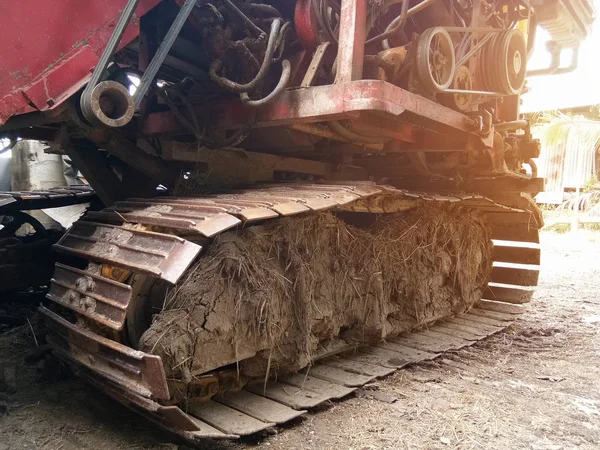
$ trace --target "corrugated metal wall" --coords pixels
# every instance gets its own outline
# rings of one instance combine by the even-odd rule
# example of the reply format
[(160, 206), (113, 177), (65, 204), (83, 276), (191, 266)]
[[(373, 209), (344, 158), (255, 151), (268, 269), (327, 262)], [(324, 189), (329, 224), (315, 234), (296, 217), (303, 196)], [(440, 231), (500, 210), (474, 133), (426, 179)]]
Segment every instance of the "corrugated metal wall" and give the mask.
[(600, 122), (569, 120), (565, 120), (549, 124), (534, 131), (534, 137), (541, 139), (542, 147), (540, 156), (536, 161), (538, 168), (538, 176), (546, 178), (545, 192), (538, 195), (535, 199), (541, 203), (562, 203), (564, 189), (582, 187), (596, 174), (596, 153), (600, 136)]

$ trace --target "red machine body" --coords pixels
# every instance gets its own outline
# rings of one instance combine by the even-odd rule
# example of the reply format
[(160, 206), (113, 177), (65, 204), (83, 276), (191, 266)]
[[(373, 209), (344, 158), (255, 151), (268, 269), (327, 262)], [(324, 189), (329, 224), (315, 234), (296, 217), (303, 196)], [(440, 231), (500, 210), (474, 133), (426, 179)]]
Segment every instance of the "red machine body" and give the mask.
[[(122, 0), (90, 1), (80, 1), (58, 0), (50, 2), (37, 0), (1, 0), (0, 5), (3, 25), (0, 29), (0, 60), (3, 66), (0, 72), (0, 124), (5, 123), (11, 116), (28, 112), (52, 110), (87, 83), (110, 37), (121, 10), (126, 2)], [(139, 33), (139, 18), (160, 2), (160, 0), (142, 0), (139, 5), (122, 41), (120, 47), (135, 39)]]
[[(541, 212), (531, 197), (544, 189), (533, 160), (540, 152), (539, 142), (532, 138), (529, 122), (519, 118), (520, 95), (526, 90), (527, 64), (538, 23), (551, 31), (555, 61), (545, 72), (560, 72), (561, 49), (575, 48), (587, 34), (594, 13), (588, 1), (538, 0), (257, 0), (55, 0), (0, 0), (3, 25), (0, 35), (0, 138), (29, 138), (48, 142), (53, 152), (64, 154), (89, 183), (107, 208), (86, 213), (54, 247), (58, 260), (43, 312), (49, 323), (51, 347), (83, 376), (116, 399), (193, 444), (204, 438), (233, 438), (254, 433), (289, 420), (334, 396), (316, 393), (308, 405), (291, 398), (278, 375), (277, 385), (266, 384), (277, 364), (282, 376), (307, 366), (315, 355), (325, 356), (381, 341), (404, 318), (386, 305), (396, 305), (421, 327), (468, 310), (482, 298), (488, 314), (514, 310), (514, 304), (529, 302), (539, 277)], [(342, 317), (354, 295), (324, 293), (291, 280), (290, 297), (257, 281), (304, 271), (304, 263), (281, 261), (283, 269), (248, 277), (256, 264), (228, 263), (205, 279), (205, 266), (191, 264), (228, 230), (266, 226), (288, 216), (330, 211), (332, 218), (362, 229), (355, 242), (370, 233), (381, 234), (377, 214), (399, 224), (395, 246), (413, 226), (399, 217), (428, 207), (471, 219), (453, 232), (444, 215), (426, 216), (450, 230), (447, 242), (436, 228), (422, 228), (434, 245), (432, 256), (414, 257), (419, 271), (430, 260), (433, 266), (418, 289), (395, 283), (382, 287), (391, 265), (403, 272), (416, 250), (398, 260), (374, 255), (383, 267), (357, 264), (345, 272), (347, 253), (326, 246), (335, 239), (318, 238), (313, 252), (300, 233), (291, 247), (271, 247), (260, 257), (271, 264), (272, 254), (316, 254), (332, 250), (329, 274), (316, 284), (336, 284), (348, 276), (348, 292), (361, 275), (367, 294), (357, 291), (364, 316), (347, 315), (347, 321), (325, 326), (317, 303), (328, 296), (326, 308)], [(198, 358), (144, 344), (160, 313), (181, 289), (200, 303), (177, 309), (187, 318), (173, 341), (198, 353)], [(475, 341), (489, 332), (472, 337), (463, 319), (453, 347), (446, 347), (448, 330), (425, 337), (432, 355)], [(283, 338), (275, 342), (263, 319), (263, 310), (291, 311), (293, 326), (275, 324)], [(475, 229), (482, 232), (481, 246), (461, 257), (449, 244), (470, 242)], [(258, 296), (257, 309), (238, 310), (238, 305), (265, 291), (272, 291), (284, 307)], [(404, 355), (373, 355), (384, 369), (405, 366)], [(221, 404), (224, 395), (239, 392), (233, 403), (249, 405), (248, 417)], [(486, 268), (482, 276), (452, 275), (450, 265)], [(436, 291), (436, 297), (423, 297), (422, 315), (409, 291)], [(276, 353), (309, 348), (307, 361)], [(264, 417), (266, 399), (286, 416)], [(462, 277), (484, 280), (466, 289), (454, 283)], [(492, 253), (492, 239), (517, 242)], [(241, 323), (256, 319), (248, 334), (236, 336)], [(249, 381), (239, 375), (243, 362), (252, 361)], [(220, 303), (232, 285), (239, 285), (231, 303)], [(435, 313), (436, 304), (452, 305), (451, 313)], [(381, 315), (381, 328), (370, 328), (373, 316)], [(420, 234), (415, 241), (421, 250), (430, 246)], [(326, 331), (315, 340), (310, 323)], [(171, 327), (170, 323), (156, 335), (160, 341)], [(197, 326), (187, 319), (196, 314), (203, 322)], [(212, 323), (213, 310), (226, 320)], [(334, 297), (340, 309), (330, 308), (329, 297)], [(240, 340), (249, 344), (238, 353)], [(238, 261), (227, 252), (223, 260)]]

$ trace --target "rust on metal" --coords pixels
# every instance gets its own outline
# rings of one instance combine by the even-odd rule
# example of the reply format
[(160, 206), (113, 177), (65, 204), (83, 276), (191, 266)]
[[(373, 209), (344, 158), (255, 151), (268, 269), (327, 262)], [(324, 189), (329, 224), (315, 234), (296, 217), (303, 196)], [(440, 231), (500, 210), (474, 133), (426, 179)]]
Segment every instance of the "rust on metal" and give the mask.
[(341, 83), (350, 82), (362, 79), (364, 60), (364, 51), (366, 36), (367, 0), (342, 0), (339, 22), (339, 37), (337, 63), (336, 83)]
[(164, 280), (174, 285), (201, 250), (200, 246), (178, 237), (166, 234), (142, 231), (122, 226), (117, 226), (80, 220), (66, 233), (54, 247), (57, 251), (77, 256), (99, 262), (117, 266)]
[(126, 316), (126, 310), (131, 298), (131, 287), (127, 285), (95, 274), (57, 263), (50, 290), (46, 297), (51, 300), (84, 316), (110, 328), (117, 330), (122, 329)]
[(88, 213), (87, 218), (91, 220), (118, 222), (124, 221), (168, 228), (195, 231), (207, 237), (211, 237), (241, 223), (241, 221), (221, 208), (193, 205), (188, 203), (174, 204), (167, 201), (149, 199), (145, 201), (137, 200), (120, 202), (102, 211)]
[[(173, 211), (176, 215), (180, 211), (185, 211), (184, 214), (193, 214), (196, 220), (203, 220), (202, 217), (208, 217), (212, 214), (226, 213), (239, 218), (243, 221), (251, 222), (264, 219), (277, 217), (280, 215), (272, 210), (263, 206), (249, 205), (251, 206), (235, 206), (217, 202), (204, 197), (200, 198), (161, 197), (152, 200), (150, 204), (148, 199), (140, 199), (134, 198), (122, 203), (128, 207), (139, 208), (140, 203), (146, 205), (169, 205), (173, 207)], [(195, 229), (201, 228), (201, 226), (196, 226)], [(121, 202), (116, 204), (121, 207)], [(173, 228), (177, 228), (172, 225)]]
[[(195, 232), (209, 238), (245, 222), (250, 222), (283, 216), (338, 207), (381, 192), (381, 188), (371, 183), (341, 184), (287, 183), (255, 185), (252, 189), (232, 189), (224, 193), (204, 195), (201, 199), (192, 198), (162, 197), (151, 199), (134, 198), (117, 202), (112, 206), (101, 211), (88, 213), (85, 220), (115, 224), (129, 223)], [(108, 263), (119, 265), (115, 260), (115, 256), (104, 253), (102, 257), (111, 259)], [(75, 238), (81, 240), (81, 232), (70, 232)], [(118, 237), (109, 239), (120, 241)], [(123, 233), (132, 230), (128, 227)], [(121, 232), (112, 232), (116, 235)]]
[[(433, 126), (446, 130), (469, 134), (473, 131), (465, 115), (418, 95), (386, 82), (377, 80), (360, 80), (347, 83), (319, 86), (314, 86), (309, 89), (299, 89), (283, 91), (277, 102), (267, 105), (259, 111), (255, 128), (321, 122), (325, 120), (335, 120), (356, 117), (362, 112), (379, 112), (394, 116), (399, 116), (406, 112), (417, 114)], [(234, 102), (217, 105), (212, 110), (204, 104), (193, 111), (200, 117), (217, 116), (222, 119), (218, 125), (219, 128), (235, 128), (247, 122), (250, 115), (249, 109), (242, 107)], [(144, 125), (143, 134), (154, 134), (182, 131), (182, 126), (173, 112), (156, 112), (149, 115)]]
[(164, 406), (148, 398), (142, 397), (111, 382), (100, 378), (96, 376), (91, 372), (84, 370), (79, 374), (92, 384), (101, 389), (109, 396), (150, 420), (165, 429), (183, 437), (185, 439), (192, 441), (201, 438), (223, 438), (234, 439), (239, 436), (226, 434), (195, 418), (185, 413), (178, 406)]
[[(340, 354), (335, 361), (345, 363), (334, 366), (325, 356), (311, 367), (312, 392), (304, 386), (300, 389), (294, 378), (280, 380), (267, 386), (265, 399), (263, 386), (244, 385), (234, 371), (199, 375), (191, 386), (197, 399), (186, 412), (175, 406), (164, 406), (154, 400), (170, 400), (169, 391), (160, 357), (138, 351), (75, 325), (44, 307), (39, 308), (48, 319), (50, 331), (48, 341), (60, 357), (79, 365), (84, 376), (117, 400), (166, 429), (194, 443), (204, 437), (233, 438), (254, 432), (297, 416), (296, 410), (304, 410), (347, 392), (342, 386), (350, 382), (358, 386), (380, 374), (422, 359), (420, 350), (430, 351), (433, 359), (442, 351), (465, 347), (509, 324), (523, 309), (513, 309), (512, 303), (522, 303), (529, 300), (529, 292), (517, 286), (498, 288), (491, 286), (483, 296), (496, 301), (481, 300), (474, 309), (447, 322), (431, 326), (429, 330), (406, 334), (402, 337), (390, 339), (388, 347), (371, 349), (361, 356)], [(120, 226), (83, 220), (76, 223), (58, 245), (59, 250), (104, 263), (101, 273), (110, 272), (115, 268), (175, 280), (190, 263), (180, 261), (176, 272), (169, 264), (178, 258), (193, 258), (200, 249), (199, 245), (185, 251), (186, 240), (168, 234), (138, 230), (139, 226), (155, 225), (167, 230), (193, 231), (210, 238), (236, 225), (263, 217), (273, 218), (323, 209), (400, 211), (427, 202), (444, 203), (478, 209), (493, 218), (493, 224), (500, 214), (529, 214), (522, 209), (506, 206), (479, 194), (414, 192), (366, 182), (290, 183), (256, 184), (249, 188), (231, 189), (219, 194), (206, 195), (199, 199), (184, 198), (128, 199), (98, 213), (87, 214), (88, 220), (124, 223)], [(120, 282), (58, 263), (48, 298), (101, 326), (117, 329), (122, 328), (132, 288)], [(528, 251), (515, 260), (516, 243), (497, 247), (492, 281), (528, 285), (537, 282), (537, 267), (522, 263), (536, 262), (539, 254), (532, 246), (537, 237), (537, 230), (521, 238), (530, 244), (521, 244)], [(264, 404), (280, 406), (266, 418)], [(240, 399), (253, 399), (250, 404), (236, 402), (236, 392), (240, 389)], [(218, 395), (227, 392), (228, 400), (225, 407)], [(511, 229), (521, 229), (525, 224), (512, 224)], [(93, 308), (88, 308), (87, 299), (94, 299)], [(289, 392), (299, 393), (291, 398)]]
[(23, 191), (10, 191), (0, 192), (0, 208), (27, 210), (30, 209), (41, 209), (65, 206), (90, 202), (96, 198), (96, 194), (90, 186), (83, 185), (75, 186), (58, 187), (45, 190)]
[(118, 385), (142, 397), (168, 400), (170, 397), (161, 358), (157, 356), (138, 351), (75, 325), (41, 305), (39, 310), (47, 319), (48, 326), (51, 332), (48, 337), (49, 342), (58, 355), (70, 361), (75, 362), (89, 369), (102, 378)]

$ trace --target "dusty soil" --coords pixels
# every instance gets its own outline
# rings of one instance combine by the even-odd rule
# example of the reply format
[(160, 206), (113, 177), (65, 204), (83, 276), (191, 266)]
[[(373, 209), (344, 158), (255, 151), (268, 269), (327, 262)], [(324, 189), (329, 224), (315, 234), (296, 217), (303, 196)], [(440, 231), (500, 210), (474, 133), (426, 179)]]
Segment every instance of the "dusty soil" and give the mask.
[[(252, 448), (295, 449), (397, 449), (475, 448), (496, 449), (597, 449), (600, 445), (600, 277), (600, 235), (585, 234), (575, 240), (569, 235), (546, 234), (542, 236), (543, 247), (541, 286), (537, 290), (532, 307), (513, 327), (468, 349), (445, 355), (443, 360), (416, 365), (377, 382), (344, 401), (332, 403), (296, 422), (262, 438), (233, 443), (206, 442), (205, 449), (247, 450)], [(171, 438), (82, 382), (59, 373), (39, 359), (31, 328), (26, 324), (0, 335), (0, 372), (5, 374), (0, 395), (0, 413), (7, 408), (9, 413), (0, 419), (0, 449), (177, 449)], [(41, 336), (37, 336), (39, 345), (44, 345)]]
[[(238, 369), (241, 376), (263, 379), (267, 372), (274, 377), (297, 371), (310, 363), (314, 356), (339, 340), (350, 344), (380, 341), (384, 338), (466, 311), (479, 299), (491, 271), (492, 248), (483, 218), (478, 212), (461, 209), (424, 206), (407, 212), (379, 217), (371, 223), (353, 225), (327, 212), (285, 219), (224, 234), (211, 244), (206, 255), (197, 261), (165, 300), (165, 310), (159, 313), (140, 341), (140, 349), (161, 356), (175, 399), (193, 387), (195, 376), (240, 361)], [(358, 216), (348, 216), (356, 222)]]

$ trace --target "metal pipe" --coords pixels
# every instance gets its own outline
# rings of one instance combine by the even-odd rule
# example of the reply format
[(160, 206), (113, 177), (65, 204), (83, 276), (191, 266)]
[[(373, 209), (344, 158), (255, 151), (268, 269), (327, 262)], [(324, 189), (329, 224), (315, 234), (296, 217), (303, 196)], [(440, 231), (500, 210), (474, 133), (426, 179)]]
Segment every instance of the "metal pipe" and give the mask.
[(504, 96), (506, 96), (506, 94), (495, 92), (484, 91), (470, 90), (450, 89), (447, 89), (441, 92), (443, 93), (458, 94), (471, 94), (476, 95), (495, 96), (499, 97)]
[(507, 31), (509, 30), (505, 28), (476, 27), (443, 27), (448, 33), (461, 32), (487, 33), (497, 33)]
[(536, 163), (534, 159), (529, 159), (528, 162), (532, 170), (532, 178), (537, 178), (538, 174), (538, 168)]
[(328, 126), (332, 131), (348, 141), (357, 144), (374, 144), (383, 143), (391, 139), (384, 138), (383, 141), (380, 137), (367, 136), (359, 134), (345, 127), (338, 121), (333, 120), (327, 123)]
[(496, 131), (504, 131), (521, 129), (525, 129), (529, 126), (529, 122), (526, 120), (514, 120), (516, 121), (502, 122), (504, 123), (495, 124), (494, 127)]
[(271, 24), (270, 31), (264, 58), (260, 68), (254, 79), (249, 82), (244, 84), (240, 84), (219, 75), (216, 73), (221, 69), (223, 62), (219, 59), (215, 60), (210, 64), (209, 73), (211, 79), (224, 89), (238, 93), (246, 92), (255, 88), (258, 84), (266, 75), (271, 65), (273, 57), (276, 47), (276, 43), (279, 35), (280, 27), (282, 22), (281, 19), (275, 19)]
[[(398, 27), (393, 27), (397, 30), (395, 32), (403, 29), (404, 25), (405, 25), (408, 18), (409, 0), (404, 0), (402, 4), (401, 12), (399, 22), (397, 26)], [(389, 40), (386, 38), (382, 43), (384, 49), (388, 49), (390, 48), (389, 44)]]
[(282, 61), (282, 73), (280, 79), (278, 83), (271, 93), (261, 99), (255, 100), (250, 99), (247, 92), (241, 93), (240, 98), (243, 104), (250, 107), (258, 107), (263, 106), (271, 102), (277, 98), (283, 91), (287, 86), (290, 80), (291, 74), (291, 63), (287, 60)]
[[(366, 41), (366, 44), (369, 44), (381, 41), (390, 37), (398, 31), (398, 28), (396, 28), (400, 23), (402, 19), (401, 15), (395, 19), (387, 26), (385, 31), (379, 35), (372, 38)], [(425, 0), (420, 3), (414, 6), (407, 11), (405, 20), (429, 6), (437, 0)]]
[[(248, 27), (251, 30), (257, 35), (255, 36), (261, 37), (267, 34), (261, 29), (234, 4), (229, 0), (223, 0), (226, 6), (238, 16)], [(254, 6), (269, 7), (269, 5), (252, 5)], [(277, 13), (278, 11), (273, 8)]]
[(573, 52), (570, 64), (565, 67), (560, 67), (560, 56), (562, 52), (562, 48), (560, 51), (552, 53), (552, 59), (551, 63), (549, 67), (544, 69), (536, 69), (527, 71), (526, 76), (531, 77), (545, 75), (557, 75), (564, 74), (572, 72), (577, 69), (578, 65), (579, 49), (578, 47), (572, 49)]

